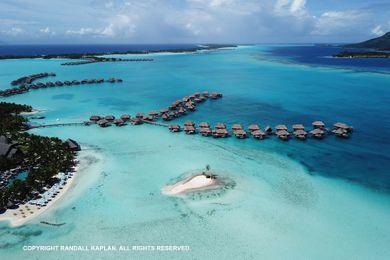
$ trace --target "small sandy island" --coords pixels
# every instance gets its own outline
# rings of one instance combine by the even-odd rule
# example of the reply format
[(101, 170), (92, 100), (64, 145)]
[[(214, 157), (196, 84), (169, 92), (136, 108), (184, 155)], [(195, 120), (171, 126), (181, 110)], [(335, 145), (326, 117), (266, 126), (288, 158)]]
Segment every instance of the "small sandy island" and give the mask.
[(190, 192), (198, 191), (203, 190), (217, 188), (219, 187), (221, 183), (219, 181), (215, 176), (209, 176), (202, 173), (195, 175), (187, 178), (176, 183), (175, 184), (166, 186), (162, 188), (162, 193), (166, 195), (171, 195), (171, 196), (183, 194)]

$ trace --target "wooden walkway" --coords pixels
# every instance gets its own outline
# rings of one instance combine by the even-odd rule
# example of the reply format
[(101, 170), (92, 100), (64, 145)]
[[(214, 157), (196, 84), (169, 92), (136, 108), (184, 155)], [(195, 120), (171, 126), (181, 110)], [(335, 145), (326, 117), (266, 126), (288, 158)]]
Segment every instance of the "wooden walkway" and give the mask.
[(35, 128), (43, 128), (50, 127), (67, 126), (74, 126), (87, 125), (83, 122), (72, 122), (70, 123), (60, 123), (48, 124), (36, 125), (30, 126), (30, 129)]
[(160, 122), (151, 121), (147, 120), (142, 120), (144, 123), (154, 125), (165, 127), (169, 127), (169, 124), (164, 123)]

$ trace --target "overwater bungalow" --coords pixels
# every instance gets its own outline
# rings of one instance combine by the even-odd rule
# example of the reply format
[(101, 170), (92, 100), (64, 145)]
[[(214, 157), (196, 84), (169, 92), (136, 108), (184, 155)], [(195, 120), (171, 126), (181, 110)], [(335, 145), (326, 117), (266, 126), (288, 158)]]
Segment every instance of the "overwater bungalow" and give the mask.
[(90, 121), (96, 122), (100, 120), (101, 118), (101, 117), (97, 115), (93, 115), (90, 117)]
[(101, 127), (106, 127), (110, 125), (109, 121), (105, 120), (107, 119), (102, 119), (98, 121), (97, 120), (97, 124)]
[(240, 129), (236, 130), (233, 132), (237, 138), (242, 139), (246, 138), (247, 136), (246, 132), (244, 130)]
[(106, 117), (105, 115), (105, 120), (110, 121), (114, 121), (115, 120), (115, 116), (111, 115), (107, 115)]
[(156, 117), (159, 115), (159, 112), (155, 110), (152, 110), (154, 111), (150, 111), (149, 114), (148, 112), (149, 116)]
[(353, 130), (353, 127), (350, 126), (344, 123), (338, 122), (333, 125), (334, 130), (340, 129), (344, 130), (349, 133), (350, 132), (354, 131)]
[(138, 118), (133, 118), (132, 117), (131, 122), (133, 125), (138, 125), (143, 124), (143, 123), (142, 119)]
[(294, 131), (300, 130), (304, 130), (305, 129), (303, 125), (301, 124), (294, 124), (292, 127)]
[(221, 129), (217, 129), (212, 132), (213, 137), (218, 138), (224, 138), (228, 137), (228, 133), (229, 134), (227, 130), (224, 128), (219, 128)]
[(141, 119), (145, 118), (144, 117), (144, 114), (139, 112), (139, 113), (136, 114), (136, 118)]
[(68, 86), (72, 84), (71, 83), (70, 81), (64, 81), (64, 84)]
[(310, 134), (314, 137), (320, 139), (322, 139), (323, 138), (325, 133), (322, 129), (318, 128), (313, 129), (315, 130), (310, 131)]
[(203, 127), (199, 129), (200, 134), (203, 136), (210, 136), (212, 133), (211, 129), (208, 127)]
[(180, 132), (181, 131), (181, 127), (180, 126), (175, 124), (176, 125), (171, 125), (169, 126), (169, 130), (172, 132)]
[(211, 92), (210, 98), (213, 99), (217, 99), (222, 97), (222, 94), (217, 92), (213, 92), (212, 94)]
[(325, 125), (324, 122), (320, 121), (314, 121), (312, 124), (313, 128), (316, 129), (325, 129)]
[(151, 116), (145, 116), (144, 115), (143, 120), (148, 121), (152, 121), (155, 119)]
[(169, 111), (169, 109), (165, 108), (163, 109), (161, 109), (160, 112), (161, 115), (165, 113), (168, 113)]
[(63, 86), (63, 83), (61, 81), (57, 81), (54, 83), (58, 86)]
[(116, 126), (121, 126), (125, 125), (125, 122), (121, 119), (116, 119), (115, 118), (114, 123)]
[(178, 113), (182, 115), (186, 113), (187, 111), (185, 108), (181, 107), (180, 107), (178, 111)]
[(287, 141), (289, 139), (290, 133), (286, 130), (282, 129), (284, 130), (280, 130), (276, 132), (277, 137), (281, 139), (282, 140)]
[(124, 114), (120, 116), (121, 119), (126, 122), (127, 121), (129, 121), (131, 117), (129, 114)]
[(196, 132), (196, 130), (194, 126), (189, 125), (185, 125), (184, 130), (186, 134), (195, 134)]
[(173, 119), (168, 115), (170, 114), (166, 113), (163, 113), (165, 114), (162, 114), (161, 118), (165, 121), (169, 121)]
[(307, 132), (305, 130), (301, 129), (298, 129), (293, 132), (293, 133), (296, 138), (300, 140), (305, 140), (307, 135)]
[(345, 138), (349, 138), (349, 132), (346, 130), (342, 128), (339, 128), (332, 130), (332, 134), (333, 133), (338, 137)]
[(203, 91), (202, 93), (203, 97), (204, 97), (208, 98), (209, 96), (209, 92), (207, 91)]
[(276, 131), (280, 131), (285, 130), (283, 131), (288, 131), (288, 129), (286, 125), (278, 125), (275, 127)]
[(260, 130), (255, 130), (251, 132), (252, 136), (257, 139), (260, 139), (261, 140), (265, 138), (266, 134), (266, 132), (265, 134), (262, 130), (258, 129)]
[(209, 123), (205, 122), (201, 122), (199, 125), (200, 128), (210, 128), (210, 127)]
[(115, 83), (116, 79), (115, 81), (115, 78), (111, 78), (113, 77), (110, 78), (106, 81), (110, 83)]
[(216, 129), (226, 129), (226, 125), (222, 123), (217, 123), (215, 126)]
[(191, 121), (186, 121), (184, 124), (184, 126), (193, 126), (194, 128), (195, 124), (195, 123)]
[(251, 132), (255, 131), (260, 130), (260, 129), (259, 125), (255, 124), (251, 124), (250, 126), (249, 124), (248, 130)]
[(238, 124), (233, 124), (232, 129), (234, 131), (238, 130), (242, 130), (243, 129), (242, 125)]

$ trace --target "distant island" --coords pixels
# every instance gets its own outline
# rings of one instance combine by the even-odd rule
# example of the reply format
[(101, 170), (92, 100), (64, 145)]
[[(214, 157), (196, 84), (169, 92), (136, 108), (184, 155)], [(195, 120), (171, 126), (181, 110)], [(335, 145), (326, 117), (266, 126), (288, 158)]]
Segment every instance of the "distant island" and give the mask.
[[(209, 44), (207, 45), (200, 45), (192, 48), (174, 49), (149, 50), (133, 51), (133, 50), (118, 52), (112, 52), (90, 53), (72, 53), (48, 54), (26, 55), (6, 55), (0, 56), (0, 60), (9, 59), (33, 59), (37, 58), (48, 59), (80, 59), (87, 60), (95, 62), (99, 62), (134, 61), (153, 61), (151, 60), (142, 60), (138, 59), (130, 60), (107, 58), (98, 57), (104, 55), (114, 55), (137, 54), (149, 54), (166, 52), (175, 53), (189, 53), (199, 51), (212, 50), (216, 50), (222, 48), (228, 48), (237, 47), (237, 45), (227, 44)], [(77, 65), (75, 64), (64, 64), (67, 65)]]
[[(388, 32), (382, 36), (372, 39), (358, 43), (344, 45), (343, 47), (348, 48), (352, 48), (355, 50), (347, 50), (334, 55), (332, 57), (345, 58), (390, 58), (390, 32)], [(362, 49), (362, 51), (356, 50), (357, 49)]]

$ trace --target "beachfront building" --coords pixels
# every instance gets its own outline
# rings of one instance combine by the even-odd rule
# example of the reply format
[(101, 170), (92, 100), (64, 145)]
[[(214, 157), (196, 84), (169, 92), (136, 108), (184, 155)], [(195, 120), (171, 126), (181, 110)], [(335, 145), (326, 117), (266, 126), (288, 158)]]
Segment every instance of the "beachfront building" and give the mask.
[(67, 139), (65, 142), (69, 149), (73, 151), (80, 151), (81, 149), (80, 145), (74, 140), (72, 139)]

